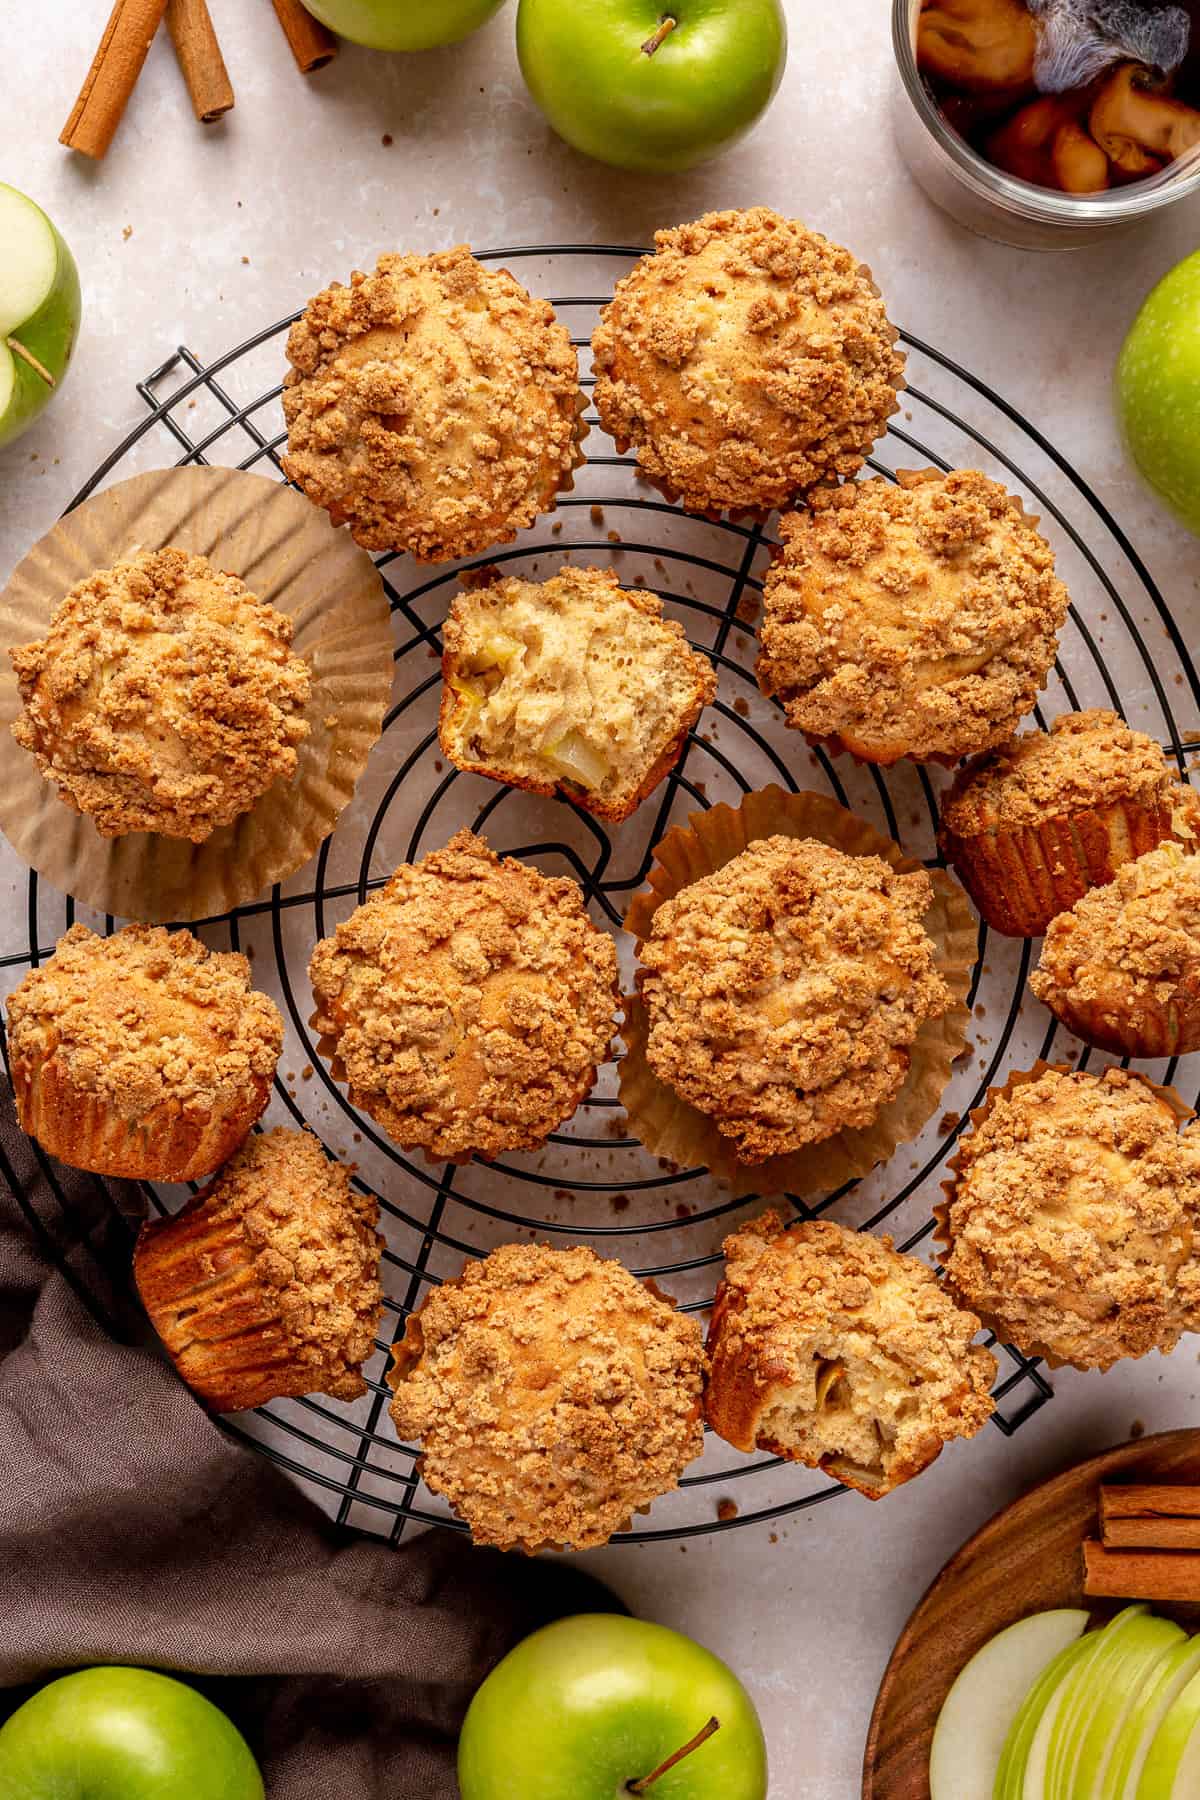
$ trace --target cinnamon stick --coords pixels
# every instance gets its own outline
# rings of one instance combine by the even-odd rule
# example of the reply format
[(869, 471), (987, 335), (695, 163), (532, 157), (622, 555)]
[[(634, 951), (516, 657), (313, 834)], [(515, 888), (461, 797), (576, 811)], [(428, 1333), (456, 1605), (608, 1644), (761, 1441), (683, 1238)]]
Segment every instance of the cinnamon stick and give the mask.
[(1099, 1541), (1084, 1541), (1084, 1594), (1089, 1597), (1105, 1597), (1156, 1602), (1200, 1602), (1200, 1555), (1183, 1552), (1106, 1549)]
[(98, 160), (106, 154), (165, 11), (167, 0), (117, 0), (80, 93), (59, 138), (62, 145)]
[(1151, 1550), (1200, 1550), (1200, 1518), (1188, 1517), (1175, 1518), (1159, 1516), (1110, 1518), (1103, 1523), (1102, 1540), (1105, 1547)]
[(298, 67), (302, 73), (309, 74), (328, 63), (336, 56), (338, 49), (337, 39), (309, 13), (299, 0), (273, 0), (274, 9), (287, 38)]
[(1100, 1513), (1102, 1522), (1110, 1519), (1140, 1516), (1162, 1516), (1200, 1518), (1200, 1486), (1181, 1484), (1118, 1484), (1100, 1487)]
[(207, 0), (168, 0), (166, 16), (168, 26), (197, 120), (203, 123), (214, 122), (234, 107), (235, 97), (208, 9)]

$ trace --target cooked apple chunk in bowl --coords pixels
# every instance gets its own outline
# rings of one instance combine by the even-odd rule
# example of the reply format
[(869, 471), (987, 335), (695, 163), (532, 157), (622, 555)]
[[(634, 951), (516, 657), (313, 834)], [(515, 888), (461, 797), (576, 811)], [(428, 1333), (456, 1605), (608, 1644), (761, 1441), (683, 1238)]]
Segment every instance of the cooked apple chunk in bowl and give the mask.
[(663, 617), (661, 601), (651, 592), (622, 589), (612, 570), (566, 567), (542, 584), (508, 576), (465, 588), (454, 601), (444, 629), (443, 692), (439, 722), (440, 747), (458, 768), (537, 793), (561, 793), (596, 816), (613, 821), (627, 819), (674, 765), (700, 712), (716, 693), (716, 678), (706, 657), (690, 648), (681, 625)]

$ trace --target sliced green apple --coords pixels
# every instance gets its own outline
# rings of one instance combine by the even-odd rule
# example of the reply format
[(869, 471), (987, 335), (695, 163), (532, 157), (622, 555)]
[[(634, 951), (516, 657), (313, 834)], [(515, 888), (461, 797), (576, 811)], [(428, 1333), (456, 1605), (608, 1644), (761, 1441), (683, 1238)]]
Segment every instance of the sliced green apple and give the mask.
[(1136, 1800), (1195, 1800), (1200, 1793), (1200, 1673), (1193, 1676), (1176, 1696), (1162, 1720), (1151, 1743), (1136, 1791)]
[(1177, 1644), (1156, 1666), (1151, 1680), (1125, 1720), (1106, 1773), (1099, 1800), (1135, 1800), (1142, 1772), (1153, 1740), (1171, 1705), (1193, 1676), (1200, 1674), (1200, 1636)]
[(929, 1775), (930, 1800), (992, 1800), (998, 1765), (1011, 1726), (1025, 1698), (1048, 1665), (1081, 1636), (1087, 1625), (1088, 1612), (1077, 1609), (1054, 1609), (1023, 1618), (988, 1641), (960, 1671), (939, 1713), (931, 1748)]
[(992, 1800), (1023, 1800), (1025, 1776), (1035, 1738), (1049, 1710), (1052, 1720), (1055, 1700), (1060, 1700), (1068, 1674), (1085, 1657), (1091, 1655), (1099, 1633), (1077, 1639), (1056, 1655), (1034, 1683), (1013, 1719), (1006, 1738), (995, 1777)]
[(1097, 1634), (1094, 1654), (1075, 1669), (1068, 1679), (1049, 1744), (1045, 1776), (1045, 1800), (1071, 1800), (1073, 1770), (1082, 1737), (1094, 1709), (1096, 1697), (1119, 1668), (1129, 1635), (1137, 1624), (1147, 1619), (1150, 1610), (1143, 1604), (1124, 1609)]
[(15, 189), (0, 182), (0, 446), (14, 439), (37, 417), (58, 389), (70, 360), (78, 330), (81, 308), (79, 277), (73, 256), (47, 216), (33, 201)]
[(1124, 1724), (1141, 1706), (1164, 1659), (1187, 1641), (1179, 1625), (1150, 1615), (1133, 1621), (1123, 1635), (1121, 1654), (1104, 1676), (1097, 1674), (1063, 1790), (1066, 1796), (1085, 1795), (1097, 1800)]

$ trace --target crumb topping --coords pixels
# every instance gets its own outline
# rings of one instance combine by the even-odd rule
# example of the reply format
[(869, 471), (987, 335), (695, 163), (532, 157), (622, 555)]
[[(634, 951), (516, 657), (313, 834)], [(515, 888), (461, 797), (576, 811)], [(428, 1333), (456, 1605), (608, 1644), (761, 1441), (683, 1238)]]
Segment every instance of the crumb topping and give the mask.
[(293, 621), (249, 591), (235, 575), (215, 569), (205, 558), (171, 548), (135, 555), (74, 585), (56, 610), (45, 638), (10, 650), (24, 708), (11, 730), (73, 809), (90, 817), (103, 837), (144, 830), (199, 843), (249, 809), (274, 781), (295, 775), (298, 747), (311, 729), (303, 714), (312, 690), (308, 664), (291, 650)]
[(701, 1399), (705, 1364), (699, 1324), (620, 1266), (581, 1246), (559, 1251), (540, 1245), (506, 1245), (432, 1293), (411, 1320), (390, 1379), (396, 1392), (390, 1410), (400, 1436), (422, 1442), (422, 1478), (466, 1520), (477, 1543), (531, 1552), (550, 1547), (599, 1547), (657, 1497), (676, 1487), (682, 1470), (702, 1451)]
[(956, 1294), (1026, 1353), (1046, 1353), (1081, 1367), (1107, 1368), (1119, 1358), (1172, 1349), (1182, 1332), (1200, 1329), (1200, 1263), (1195, 1252), (1200, 1198), (1200, 1133), (1178, 1130), (1178, 1117), (1148, 1082), (1130, 1072), (1110, 1067), (1101, 1075), (1047, 1069), (1034, 1080), (993, 1097), (989, 1109), (960, 1145), (945, 1225), (947, 1278)]
[(997, 1366), (987, 1349), (972, 1345), (980, 1320), (956, 1306), (929, 1267), (893, 1249), (891, 1238), (880, 1239), (825, 1221), (804, 1222), (785, 1230), (779, 1213), (769, 1212), (725, 1241), (726, 1268), (708, 1344), (713, 1367), (708, 1403), (710, 1423), (748, 1453), (757, 1446), (830, 1471), (873, 1494), (885, 1492), (927, 1465), (949, 1439), (974, 1436), (995, 1409), (989, 1391)]
[(765, 207), (709, 213), (696, 222), (656, 233), (655, 248), (618, 285), (592, 339), (599, 418), (622, 452), (634, 445), (642, 472), (698, 511), (781, 507), (822, 480), (855, 474), (893, 413), (905, 363), (870, 275), (850, 252)]
[(611, 939), (590, 923), (578, 885), (496, 856), (482, 839), (462, 830), (442, 849), (397, 870), (388, 883), (315, 948), (310, 967), (318, 1029), (330, 1037), (354, 1104), (369, 1113), (403, 1147), (422, 1147), (431, 1157), (456, 1159), (538, 1147), (584, 1098), (610, 1045), (616, 996), (616, 952)]
[(1054, 554), (1013, 497), (977, 470), (899, 472), (896, 485), (881, 477), (813, 493), (807, 510), (781, 520), (782, 551), (766, 578), (758, 678), (763, 693), (781, 699), (788, 723), (814, 737), (832, 739), (867, 760), (889, 763), (903, 756), (951, 761), (1001, 741), (1031, 708), (1051, 666), (1067, 611), (1067, 590), (1054, 574)]
[(934, 893), (926, 872), (898, 873), (878, 856), (852, 856), (818, 842), (778, 836), (756, 842), (717, 872), (703, 877), (656, 910), (650, 940), (641, 947), (639, 981), (649, 1010), (648, 1062), (661, 1079), (715, 1122), (741, 1160), (752, 1164), (868, 1122), (900, 1090), (910, 1065), (908, 1049), (925, 1020), (946, 1013), (953, 1000), (935, 965), (935, 948), (922, 923)]
[(576, 352), (548, 301), (534, 299), (507, 271), (482, 265), (464, 245), (430, 255), (383, 255), (373, 273), (353, 272), (349, 286), (335, 283), (313, 298), (289, 335), (283, 405), (290, 436), (284, 470), (338, 524), (348, 522), (355, 540), (372, 550), (406, 550), (419, 560), (433, 562), (462, 557), (510, 540), (552, 504), (580, 460), (580, 401)]
[(282, 1046), (283, 1022), (271, 999), (251, 987), (249, 963), (242, 954), (211, 951), (188, 931), (132, 925), (105, 939), (78, 923), (68, 930), (47, 962), (30, 971), (9, 998), (7, 1012), (10, 1053), (15, 1061), (34, 1068), (54, 1058), (77, 1088), (101, 1099), (125, 1119), (135, 1120), (167, 1102), (187, 1118), (202, 1118), (225, 1106), (241, 1107), (249, 1084), (272, 1079)]
[(1135, 1018), (1150, 1008), (1165, 1013), (1185, 998), (1191, 1005), (1200, 989), (1200, 857), (1169, 842), (1120, 867), (1111, 884), (1091, 890), (1048, 925), (1038, 969), (1030, 975), (1031, 990), (1055, 1013), (1099, 1006), (1107, 1014)]
[(463, 591), (454, 600), (443, 631), (445, 691), (439, 725), (441, 746), (455, 764), (542, 792), (565, 791), (584, 808), (615, 819), (627, 816), (666, 772), (703, 706), (716, 695), (716, 677), (707, 658), (689, 647), (682, 625), (663, 618), (660, 598), (644, 590), (623, 591), (614, 570), (565, 567), (547, 582), (535, 583), (511, 577)]
[[(310, 1391), (353, 1399), (365, 1391), (360, 1368), (371, 1354), (382, 1307), (379, 1261), (383, 1241), (376, 1231), (380, 1212), (376, 1199), (353, 1190), (351, 1167), (331, 1160), (311, 1132), (277, 1128), (267, 1133), (252, 1133), (214, 1181), (187, 1209), (205, 1212), (214, 1225), (236, 1224), (244, 1235), (257, 1279), (270, 1291), (292, 1353), (311, 1373)], [(169, 1243), (171, 1220), (161, 1226), (165, 1243)], [(214, 1280), (222, 1271), (209, 1265), (207, 1274)]]
[(1160, 747), (1145, 734), (1131, 728), (1113, 711), (1095, 709), (1058, 716), (1047, 732), (1032, 730), (1012, 738), (962, 768), (941, 802), (942, 827), (960, 837), (970, 837), (993, 829), (1014, 830), (1037, 827), (1048, 819), (1129, 800), (1148, 809), (1166, 805), (1177, 783)]

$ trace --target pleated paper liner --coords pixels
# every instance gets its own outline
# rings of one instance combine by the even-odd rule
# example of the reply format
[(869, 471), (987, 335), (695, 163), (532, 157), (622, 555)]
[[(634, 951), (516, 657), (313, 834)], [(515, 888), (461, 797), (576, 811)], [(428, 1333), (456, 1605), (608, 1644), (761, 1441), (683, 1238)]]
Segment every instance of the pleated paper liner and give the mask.
[[(1067, 1074), (1076, 1072), (1073, 1064), (1065, 1062), (1048, 1062), (1039, 1057), (1030, 1070), (1011, 1072), (1004, 1083), (988, 1090), (981, 1105), (969, 1112), (972, 1135), (978, 1131), (998, 1101), (1009, 1099), (1016, 1090), (1035, 1081), (1048, 1071)], [(941, 1183), (946, 1199), (934, 1205), (934, 1242), (939, 1263), (944, 1269), (954, 1243), (949, 1217), (962, 1169), (962, 1147), (967, 1133), (959, 1141), (959, 1149), (946, 1161), (953, 1178)], [(1172, 1087), (1157, 1083), (1138, 1071), (1128, 1071), (1169, 1108), (1179, 1128), (1185, 1125), (1197, 1115)], [(1036, 1340), (1015, 1345), (1025, 1356), (1043, 1359), (1051, 1371), (1070, 1366), (1087, 1373), (1093, 1365), (1070, 1363)], [(1001, 1343), (1012, 1341), (1009, 1325), (980, 1309), (974, 1302), (956, 1294), (958, 1302), (979, 1317), (983, 1328), (994, 1333)]]
[(182, 467), (142, 474), (87, 499), (32, 548), (0, 597), (0, 650), (44, 637), (55, 609), (73, 584), (141, 549), (176, 547), (207, 558), (295, 621), (294, 649), (310, 666), (313, 692), (305, 714), (310, 727), (291, 781), (278, 780), (248, 812), (198, 845), (145, 832), (103, 839), (88, 818), (74, 813), (11, 735), (22, 704), (7, 655), (0, 658), (0, 828), (23, 859), (55, 887), (101, 912), (150, 923), (196, 918), (232, 910), (293, 873), (311, 858), (349, 802), (382, 727), (394, 673), (388, 598), (371, 557), (303, 497), (274, 479), (224, 467)]
[[(966, 1046), (968, 1013), (965, 1001), (977, 944), (977, 928), (964, 894), (947, 874), (933, 871), (934, 900), (923, 922), (936, 947), (936, 965), (955, 1000), (945, 1015), (923, 1023), (910, 1049), (910, 1068), (902, 1088), (868, 1126), (844, 1130), (820, 1142), (758, 1164), (742, 1164), (711, 1120), (688, 1104), (656, 1076), (646, 1060), (649, 1015), (639, 991), (626, 998), (622, 1030), (627, 1052), (619, 1067), (620, 1099), (629, 1117), (629, 1129), (652, 1154), (684, 1167), (705, 1166), (737, 1195), (790, 1192), (802, 1195), (828, 1192), (865, 1175), (918, 1134), (937, 1109), (950, 1078), (952, 1064)], [(823, 795), (808, 791), (792, 793), (773, 785), (748, 794), (737, 809), (724, 804), (690, 815), (687, 827), (674, 827), (655, 849), (648, 890), (635, 895), (624, 924), (642, 947), (658, 906), (697, 880), (721, 868), (756, 840), (774, 835), (814, 839), (855, 856), (878, 855), (901, 873), (923, 868), (868, 823)]]

